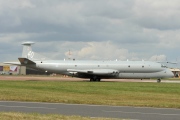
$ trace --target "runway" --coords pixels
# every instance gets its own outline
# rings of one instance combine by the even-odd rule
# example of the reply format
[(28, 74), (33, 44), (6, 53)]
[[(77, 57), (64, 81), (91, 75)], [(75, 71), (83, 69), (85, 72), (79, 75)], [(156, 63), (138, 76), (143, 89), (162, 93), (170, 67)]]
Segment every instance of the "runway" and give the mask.
[(76, 115), (92, 117), (92, 118), (97, 117), (116, 118), (128, 119), (139, 120), (179, 120), (180, 116), (180, 109), (175, 109), (157, 108), (137, 107), (133, 107), (113, 106), (94, 105), (78, 104), (72, 104), (54, 103), (50, 103), (30, 102), (24, 102), (4, 101), (0, 101), (0, 111), (3, 112), (18, 112), (33, 113), (52, 114), (72, 115)]
[[(38, 81), (87, 81), (88, 83), (89, 79), (76, 78), (68, 77), (62, 77), (46, 76), (35, 76), (37, 75), (31, 76), (6, 76), (0, 75), (0, 80), (13, 80), (28, 81), (28, 80), (33, 81), (31, 80)], [(155, 83), (157, 82), (156, 80), (146, 79), (140, 80), (142, 79), (103, 79), (100, 81), (105, 82), (151, 82)], [(180, 83), (180, 80), (170, 80), (162, 79), (162, 81), (160, 82), (165, 83)]]

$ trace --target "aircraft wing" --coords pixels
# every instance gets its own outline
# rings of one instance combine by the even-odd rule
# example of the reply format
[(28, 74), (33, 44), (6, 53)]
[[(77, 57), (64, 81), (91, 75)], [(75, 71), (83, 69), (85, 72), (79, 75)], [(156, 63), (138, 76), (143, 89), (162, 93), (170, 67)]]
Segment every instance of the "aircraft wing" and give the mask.
[(84, 72), (84, 74), (97, 75), (114, 75), (118, 73), (119, 73), (119, 71), (112, 69), (83, 69), (85, 70), (77, 69), (67, 69), (68, 72), (73, 73), (79, 73), (83, 74)]
[(174, 64), (178, 64), (178, 62), (174, 62), (164, 61), (157, 61), (157, 63), (167, 63)]

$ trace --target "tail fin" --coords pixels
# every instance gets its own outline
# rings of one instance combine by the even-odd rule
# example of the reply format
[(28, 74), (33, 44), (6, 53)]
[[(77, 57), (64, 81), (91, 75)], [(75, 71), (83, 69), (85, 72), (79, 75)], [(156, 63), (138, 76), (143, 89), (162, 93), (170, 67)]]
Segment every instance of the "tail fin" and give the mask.
[(32, 50), (31, 45), (35, 43), (33, 42), (26, 42), (22, 43), (23, 47), (22, 58), (24, 58), (33, 59), (34, 55), (34, 52)]
[(21, 44), (23, 45), (23, 47), (22, 58), (26, 58), (32, 61), (37, 60), (43, 61), (44, 60), (50, 60), (50, 59), (44, 56), (32, 51), (32, 49), (31, 45), (35, 43), (33, 42), (25, 42)]

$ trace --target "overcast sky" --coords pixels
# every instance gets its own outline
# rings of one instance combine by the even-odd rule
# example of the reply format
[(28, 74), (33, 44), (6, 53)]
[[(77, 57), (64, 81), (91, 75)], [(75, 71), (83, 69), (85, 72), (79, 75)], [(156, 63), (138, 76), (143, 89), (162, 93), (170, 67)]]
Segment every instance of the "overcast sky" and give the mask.
[(34, 41), (33, 50), (51, 58), (52, 59), (63, 59), (69, 57), (69, 49), (71, 52), (70, 58), (82, 59), (105, 60), (112, 60), (116, 59), (121, 60), (154, 60), (161, 61), (166, 60), (173, 61), (180, 60), (180, 0), (0, 0), (0, 62), (16, 60), (21, 56), (22, 50), (21, 43), (27, 41)]

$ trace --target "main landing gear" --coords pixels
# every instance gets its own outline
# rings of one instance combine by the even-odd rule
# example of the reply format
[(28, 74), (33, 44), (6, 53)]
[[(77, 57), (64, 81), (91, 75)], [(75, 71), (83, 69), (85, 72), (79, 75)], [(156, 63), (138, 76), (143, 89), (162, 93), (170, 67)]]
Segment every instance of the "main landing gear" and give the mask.
[(161, 81), (160, 77), (158, 80), (157, 78), (157, 83), (160, 83)]
[(90, 77), (90, 82), (91, 82), (95, 81), (100, 82), (101, 79), (95, 76), (91, 78)]

